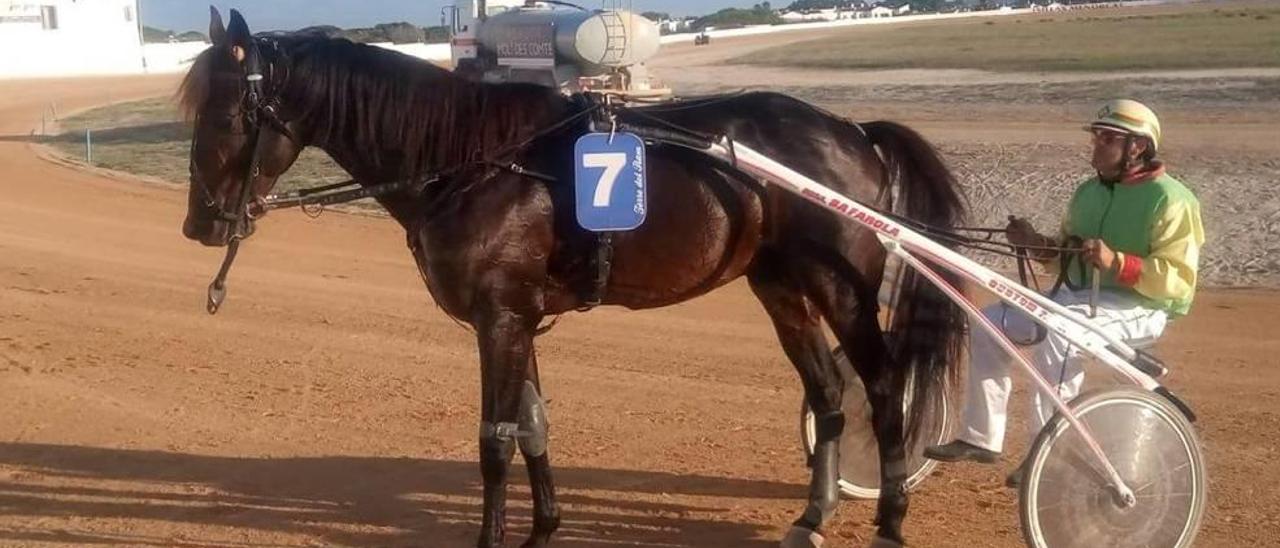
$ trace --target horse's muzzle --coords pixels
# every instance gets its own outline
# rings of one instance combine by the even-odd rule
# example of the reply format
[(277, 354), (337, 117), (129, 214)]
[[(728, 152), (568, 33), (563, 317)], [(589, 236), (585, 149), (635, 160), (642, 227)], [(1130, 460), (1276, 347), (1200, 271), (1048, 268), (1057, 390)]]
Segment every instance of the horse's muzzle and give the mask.
[(185, 237), (199, 242), (206, 246), (215, 247), (224, 247), (229, 243), (231, 234), (230, 223), (221, 220), (197, 218), (189, 214), (184, 221), (182, 230)]

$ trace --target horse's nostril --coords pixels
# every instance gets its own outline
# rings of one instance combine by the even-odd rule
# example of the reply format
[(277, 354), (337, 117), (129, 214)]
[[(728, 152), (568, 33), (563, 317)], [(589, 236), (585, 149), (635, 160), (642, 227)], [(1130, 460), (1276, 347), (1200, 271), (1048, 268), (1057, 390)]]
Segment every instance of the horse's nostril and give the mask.
[(189, 216), (184, 219), (182, 226), (182, 233), (187, 239), (198, 240), (201, 235), (199, 232), (197, 225), (198, 223)]

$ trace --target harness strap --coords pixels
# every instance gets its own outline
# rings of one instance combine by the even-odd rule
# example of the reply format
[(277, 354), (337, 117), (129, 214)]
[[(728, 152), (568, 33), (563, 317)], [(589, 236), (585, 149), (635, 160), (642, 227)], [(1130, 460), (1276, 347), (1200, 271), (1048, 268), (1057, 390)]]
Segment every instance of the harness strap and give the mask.
[(331, 205), (367, 198), (381, 196), (389, 193), (413, 189), (419, 192), (424, 188), (448, 177), (479, 165), (491, 167), (552, 183), (557, 180), (554, 176), (528, 169), (516, 162), (504, 160), (509, 156), (526, 148), (538, 139), (557, 131), (599, 109), (600, 105), (594, 105), (538, 131), (522, 141), (501, 149), (496, 153), (483, 159), (463, 163), (420, 178), (374, 184), (357, 189), (329, 193), (325, 192), (361, 184), (355, 178), (342, 182), (267, 196), (262, 202), (263, 209), (270, 210), (296, 206)]
[[(1057, 277), (1049, 295), (1056, 295), (1063, 285), (1073, 292), (1083, 289), (1083, 285), (1078, 285), (1070, 279), (1069, 273), (1073, 260), (1077, 258), (1083, 247), (1083, 239), (1078, 236), (1069, 236), (1065, 243), (1064, 250), (1070, 250), (1070, 253), (1062, 252), (1059, 256), (1059, 269)], [(1083, 284), (1087, 275), (1084, 262), (1076, 259), (1075, 263), (1081, 284)]]
[[(1038, 293), (1042, 292), (1039, 281), (1026, 248), (1020, 246), (1015, 248), (1017, 256), (1015, 261), (1018, 269), (1020, 283), (1025, 287), (1031, 287)], [(1047, 328), (1040, 324), (1033, 322), (1034, 335), (1028, 340), (1014, 340), (1009, 333), (1007, 317), (1009, 310), (1009, 305), (1001, 301), (1001, 319), (1000, 323), (1002, 331), (1007, 335), (1014, 344), (1021, 346), (1034, 346), (1039, 344), (1047, 338)]]
[(611, 232), (597, 232), (595, 239), (595, 246), (591, 261), (592, 277), (583, 300), (583, 305), (578, 307), (578, 311), (585, 312), (601, 304), (605, 296), (611, 272), (613, 256), (613, 241)]

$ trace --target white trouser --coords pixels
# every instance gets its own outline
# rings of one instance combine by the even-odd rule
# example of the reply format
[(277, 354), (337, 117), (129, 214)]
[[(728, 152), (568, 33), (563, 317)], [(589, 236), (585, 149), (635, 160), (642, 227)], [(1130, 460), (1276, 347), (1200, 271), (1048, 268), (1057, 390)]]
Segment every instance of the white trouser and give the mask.
[[(1011, 358), (980, 325), (973, 324), (971, 328), (969, 377), (963, 425), (958, 436), (961, 440), (997, 452), (1002, 450), (1007, 420), (1007, 407), (1011, 386), (1010, 372)], [(1099, 296), (1095, 321), (1114, 336), (1126, 341), (1154, 339), (1160, 336), (1168, 322), (1165, 311), (1143, 308), (1134, 296), (1103, 290)], [(1034, 346), (1024, 348), (1032, 364), (1066, 402), (1078, 395), (1084, 379), (1083, 363), (1088, 356), (1081, 356), (1081, 350), (1061, 336), (1050, 333), (1045, 340)], [(1035, 323), (1012, 307), (1006, 310), (998, 303), (984, 309), (983, 313), (998, 327), (1004, 324), (1006, 333), (1015, 342), (1032, 340), (1035, 334)], [(1033, 389), (1029, 428), (1033, 438), (1056, 411), (1050, 399)], [(1053, 299), (1073, 312), (1086, 316), (1090, 313), (1090, 290), (1072, 292), (1063, 288)]]

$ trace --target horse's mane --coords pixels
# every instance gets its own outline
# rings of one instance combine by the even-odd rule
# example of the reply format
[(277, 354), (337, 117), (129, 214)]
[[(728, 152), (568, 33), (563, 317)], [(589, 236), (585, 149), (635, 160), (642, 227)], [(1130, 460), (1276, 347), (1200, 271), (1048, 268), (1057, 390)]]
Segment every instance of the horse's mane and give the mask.
[[(279, 48), (262, 48), (268, 62), (285, 65), (274, 85), (282, 85), (281, 98), (284, 110), (298, 113), (311, 123), (311, 145), (343, 149), (372, 162), (398, 161), (400, 176), (416, 176), (480, 159), (536, 131), (569, 104), (551, 89), (536, 85), (475, 83), (425, 61), (387, 49), (311, 34), (273, 37)], [(177, 94), (180, 108), (189, 115), (199, 110), (210, 98), (210, 86), (219, 71), (219, 55), (230, 56), (216, 46), (199, 55)]]

